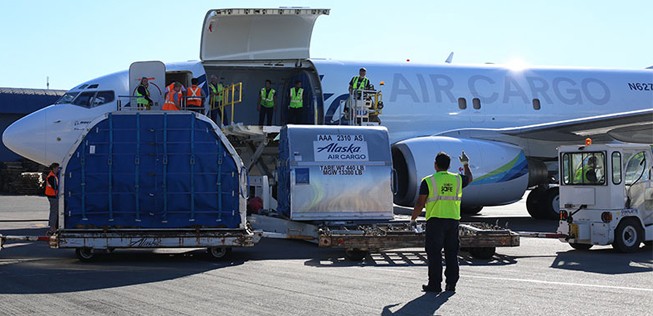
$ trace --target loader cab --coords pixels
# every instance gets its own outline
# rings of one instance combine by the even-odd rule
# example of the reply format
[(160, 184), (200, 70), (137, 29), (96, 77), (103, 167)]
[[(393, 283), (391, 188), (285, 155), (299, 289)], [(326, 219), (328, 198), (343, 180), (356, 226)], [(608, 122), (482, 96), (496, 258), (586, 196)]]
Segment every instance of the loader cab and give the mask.
[(287, 8), (274, 9), (219, 9), (209, 11), (204, 20), (201, 43), (200, 58), (205, 70), (207, 78), (216, 75), (229, 92), (225, 101), (225, 116), (234, 118), (232, 123), (245, 126), (258, 125), (259, 115), (257, 108), (259, 96), (266, 80), (270, 80), (276, 96), (276, 102), (272, 122), (272, 126), (282, 126), (288, 122), (288, 105), (290, 101), (290, 90), (295, 81), (301, 81), (304, 92), (303, 101), (303, 111), (301, 119), (303, 124), (323, 124), (324, 108), (320, 79), (315, 67), (309, 58), (310, 41), (314, 24), (319, 15), (329, 15), (329, 9)]

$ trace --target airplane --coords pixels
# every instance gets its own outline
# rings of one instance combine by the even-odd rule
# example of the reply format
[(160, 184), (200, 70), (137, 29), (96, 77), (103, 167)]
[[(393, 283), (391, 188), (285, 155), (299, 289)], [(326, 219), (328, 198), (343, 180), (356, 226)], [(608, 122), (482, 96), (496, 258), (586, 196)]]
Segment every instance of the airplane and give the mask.
[[(234, 111), (234, 121), (244, 125), (258, 125), (258, 115), (255, 104), (266, 78), (272, 81), (280, 99), (275, 112), (274, 125), (283, 125), (289, 99), (286, 93), (297, 79), (301, 81), (309, 102), (304, 112), (304, 123), (317, 125), (351, 124), (342, 114), (342, 103), (349, 98), (348, 82), (364, 66), (372, 82), (382, 82), (383, 107), (379, 123), (388, 129), (392, 145), (393, 162), (398, 184), (394, 200), (397, 205), (412, 206), (417, 198), (420, 179), (433, 172), (433, 158), (440, 150), (452, 155), (452, 172), (460, 168), (456, 158), (463, 149), (470, 158), (474, 181), (463, 191), (462, 212), (476, 214), (485, 206), (506, 205), (520, 200), (528, 188), (533, 188), (527, 198), (528, 212), (535, 218), (557, 219), (559, 210), (557, 187), (551, 184), (557, 168), (557, 146), (564, 144), (581, 144), (590, 136), (594, 142), (636, 142), (653, 144), (653, 69), (629, 70), (548, 67), (515, 69), (495, 64), (473, 65), (450, 64), (451, 55), (444, 64), (394, 63), (351, 61), (311, 58), (309, 53), (312, 31), (317, 17), (330, 14), (328, 9), (290, 8), (248, 9), (211, 9), (204, 18), (199, 61), (163, 64), (159, 62), (141, 63), (159, 74), (152, 77), (155, 87), (153, 97), (161, 104), (164, 84), (174, 80), (186, 83), (197, 77), (206, 91), (208, 78), (214, 74), (228, 82), (243, 82), (242, 104)], [(30, 114), (5, 129), (2, 139), (5, 145), (18, 154), (44, 165), (63, 160), (69, 149), (93, 119), (129, 103), (131, 93), (141, 77), (132, 69), (90, 80), (71, 89), (56, 103)]]

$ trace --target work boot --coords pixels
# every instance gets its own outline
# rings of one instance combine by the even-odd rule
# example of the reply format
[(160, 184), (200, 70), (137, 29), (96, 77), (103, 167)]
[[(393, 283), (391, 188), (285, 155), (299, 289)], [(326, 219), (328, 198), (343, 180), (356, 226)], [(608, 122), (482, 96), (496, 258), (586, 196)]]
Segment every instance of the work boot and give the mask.
[(425, 292), (429, 292), (438, 293), (442, 292), (442, 290), (440, 286), (424, 285), (422, 285), (422, 290)]
[(445, 290), (448, 291), (452, 292), (456, 292), (455, 287), (455, 285), (452, 285), (448, 284), (445, 286)]

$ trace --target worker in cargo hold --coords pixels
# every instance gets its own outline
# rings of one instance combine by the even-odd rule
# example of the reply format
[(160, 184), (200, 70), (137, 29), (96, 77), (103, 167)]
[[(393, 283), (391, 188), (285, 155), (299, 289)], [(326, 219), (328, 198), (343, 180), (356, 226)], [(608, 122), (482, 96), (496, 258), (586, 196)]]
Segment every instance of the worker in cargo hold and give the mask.
[(574, 184), (584, 184), (589, 183), (593, 184), (598, 182), (597, 171), (597, 157), (591, 155), (588, 159), (586, 164), (576, 170), (574, 177)]
[(203, 90), (198, 86), (198, 82), (199, 82), (197, 78), (193, 78), (191, 81), (191, 87), (188, 88), (186, 94), (186, 101), (187, 109), (193, 111), (200, 113), (204, 113), (204, 107), (205, 95)]
[(434, 167), (436, 172), (432, 175), (426, 177), (422, 180), (419, 191), (419, 196), (413, 210), (411, 220), (411, 226), (417, 228), (416, 220), (423, 208), (426, 208), (426, 231), (425, 244), (428, 260), (428, 284), (422, 286), (423, 291), (438, 293), (442, 291), (442, 249), (444, 249), (446, 268), (445, 272), (446, 282), (445, 290), (455, 292), (456, 285), (459, 279), (458, 253), (459, 249), (459, 239), (458, 232), (460, 216), (460, 207), (462, 196), (462, 189), (474, 180), (469, 165), (469, 159), (463, 151), (459, 159), (464, 167), (464, 175), (448, 172), (451, 159), (446, 153), (440, 151), (435, 158)]
[(58, 228), (58, 200), (59, 178), (58, 180), (59, 166), (61, 166), (57, 163), (52, 163), (49, 168), (50, 169), (49, 173), (46, 178), (45, 185), (45, 194), (48, 200), (49, 204), (49, 213), (48, 226), (49, 224), (48, 234), (53, 235)]
[(211, 112), (210, 116), (213, 121), (217, 123), (219, 122), (218, 117), (223, 100), (224, 86), (222, 81), (218, 82), (218, 77), (215, 75), (211, 75), (209, 85), (209, 92), (210, 108)]
[(182, 85), (178, 82), (171, 83), (172, 87), (171, 92), (166, 93), (165, 101), (162, 110), (175, 111), (179, 111), (181, 107), (180, 102), (182, 97), (181, 93), (181, 87)]
[(303, 88), (301, 88), (302, 85), (300, 80), (296, 80), (294, 86), (290, 90), (290, 98), (289, 109), (288, 114), (289, 112), (288, 124), (301, 124), (303, 111)]
[(164, 94), (164, 98), (167, 99), (168, 95), (172, 92), (170, 91), (175, 91), (175, 86), (178, 84), (180, 87), (180, 89), (176, 91), (176, 95), (177, 93), (180, 100), (179, 99), (178, 109), (181, 110), (183, 104), (182, 104), (181, 100), (186, 91), (186, 89), (183, 84), (177, 81), (173, 81), (173, 82), (166, 86), (166, 90)]
[(136, 91), (136, 99), (137, 105), (139, 110), (142, 109), (150, 110), (153, 105), (153, 101), (150, 97), (149, 85), (149, 81), (147, 77), (142, 77), (139, 85)]
[(272, 124), (272, 120), (274, 112), (274, 107), (276, 103), (276, 99), (275, 90), (271, 88), (271, 81), (266, 79), (265, 83), (265, 87), (261, 89), (259, 96), (258, 104), (257, 109), (259, 113), (259, 125), (262, 127), (265, 119), (265, 125), (269, 126)]

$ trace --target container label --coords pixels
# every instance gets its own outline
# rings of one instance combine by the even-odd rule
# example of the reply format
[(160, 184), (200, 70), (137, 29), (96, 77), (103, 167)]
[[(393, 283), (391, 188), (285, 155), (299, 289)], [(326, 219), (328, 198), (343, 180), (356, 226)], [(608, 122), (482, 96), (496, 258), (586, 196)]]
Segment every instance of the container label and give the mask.
[(319, 167), (323, 175), (346, 175), (363, 176), (365, 169), (365, 165), (323, 165)]
[(315, 161), (369, 161), (369, 157), (367, 144), (362, 135), (341, 135), (319, 134), (313, 143), (314, 147), (314, 155)]

